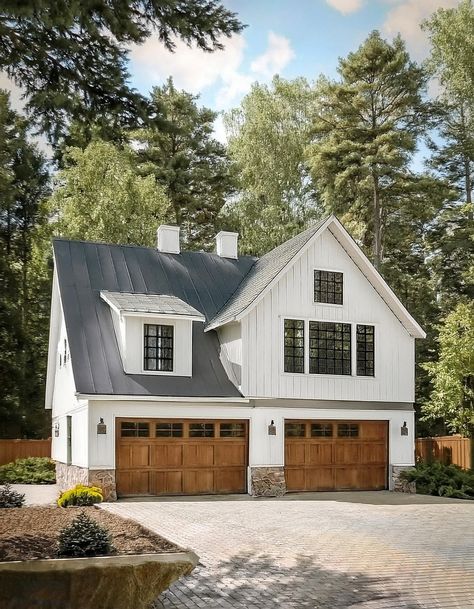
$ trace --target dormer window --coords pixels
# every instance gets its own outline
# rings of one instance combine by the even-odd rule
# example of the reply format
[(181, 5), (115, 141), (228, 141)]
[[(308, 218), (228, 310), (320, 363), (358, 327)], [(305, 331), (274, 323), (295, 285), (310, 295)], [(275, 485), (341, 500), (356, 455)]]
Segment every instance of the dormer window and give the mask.
[(173, 372), (174, 332), (174, 328), (172, 325), (150, 324), (144, 324), (144, 370), (150, 371)]
[(343, 273), (341, 272), (318, 270), (314, 270), (314, 303), (320, 303), (342, 305), (343, 303)]

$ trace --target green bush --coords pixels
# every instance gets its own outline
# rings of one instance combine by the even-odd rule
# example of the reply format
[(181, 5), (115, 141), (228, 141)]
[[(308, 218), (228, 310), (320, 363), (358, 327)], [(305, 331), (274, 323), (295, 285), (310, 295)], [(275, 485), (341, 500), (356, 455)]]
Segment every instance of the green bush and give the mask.
[(13, 462), (0, 466), (0, 484), (8, 483), (15, 484), (52, 484), (56, 482), (55, 463), (49, 457), (31, 457), (30, 458), (18, 459)]
[(110, 554), (114, 551), (109, 532), (95, 521), (88, 516), (85, 512), (81, 512), (71, 523), (60, 531), (58, 543), (58, 555), (62, 557), (77, 557), (98, 556)]
[(80, 506), (90, 506), (103, 501), (103, 496), (102, 491), (99, 487), (82, 485), (83, 484), (79, 484), (74, 487), (66, 491), (62, 492), (57, 502), (59, 507)]
[(18, 492), (11, 488), (10, 484), (7, 483), (3, 488), (0, 488), (0, 508), (15, 508), (22, 507), (25, 501), (25, 495)]
[(401, 477), (409, 482), (415, 482), (417, 493), (448, 497), (474, 500), (474, 470), (465, 470), (455, 465), (445, 465), (439, 462), (435, 462), (430, 464), (422, 463), (418, 463), (414, 469), (402, 472)]

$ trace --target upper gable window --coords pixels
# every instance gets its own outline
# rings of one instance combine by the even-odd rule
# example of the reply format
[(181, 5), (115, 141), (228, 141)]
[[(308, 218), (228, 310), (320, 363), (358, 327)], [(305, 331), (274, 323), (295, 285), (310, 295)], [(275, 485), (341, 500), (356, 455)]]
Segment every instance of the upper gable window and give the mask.
[(144, 327), (144, 371), (150, 371), (173, 372), (174, 333), (174, 327), (171, 325), (145, 324)]
[(314, 272), (314, 302), (341, 305), (343, 304), (343, 272), (316, 270)]

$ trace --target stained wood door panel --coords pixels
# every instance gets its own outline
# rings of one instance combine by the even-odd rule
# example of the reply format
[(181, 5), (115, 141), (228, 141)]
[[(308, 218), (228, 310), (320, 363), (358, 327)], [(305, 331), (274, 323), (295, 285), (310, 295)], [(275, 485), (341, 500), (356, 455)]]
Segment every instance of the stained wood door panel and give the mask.
[[(246, 491), (246, 476), (248, 460), (248, 421), (225, 421), (213, 420), (207, 421), (159, 419), (118, 419), (116, 430), (116, 448), (117, 492), (119, 496), (227, 493), (240, 493)], [(148, 426), (146, 432), (142, 431), (144, 422)], [(124, 425), (125, 437), (122, 437), (122, 421)]]
[[(323, 490), (378, 490), (387, 488), (388, 454), (388, 425), (386, 421), (323, 421), (319, 420), (301, 421), (292, 420), (286, 423), (293, 425), (291, 433), (295, 433), (295, 423), (299, 424), (297, 437), (291, 435), (285, 438), (285, 474), (288, 491)], [(312, 436), (313, 426), (320, 430), (331, 430), (328, 436)]]

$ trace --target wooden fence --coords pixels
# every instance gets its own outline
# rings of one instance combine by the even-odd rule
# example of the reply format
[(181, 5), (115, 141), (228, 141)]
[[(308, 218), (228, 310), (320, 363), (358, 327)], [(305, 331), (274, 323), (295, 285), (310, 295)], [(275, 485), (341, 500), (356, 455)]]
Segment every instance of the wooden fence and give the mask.
[(51, 457), (51, 438), (44, 440), (0, 439), (0, 466), (20, 458), (33, 457)]
[(415, 444), (416, 459), (428, 463), (435, 461), (441, 462), (445, 464), (454, 464), (466, 469), (473, 468), (474, 465), (472, 451), (473, 448), (471, 439), (458, 436), (439, 436), (441, 437), (417, 438)]

